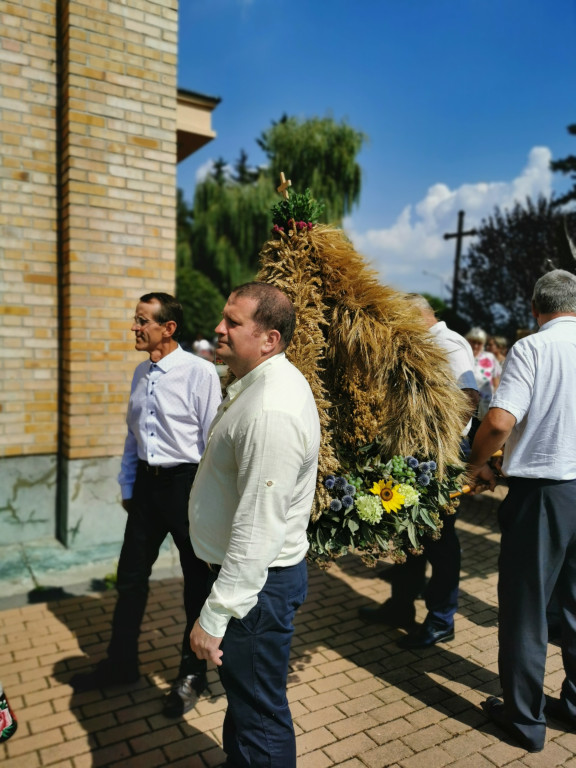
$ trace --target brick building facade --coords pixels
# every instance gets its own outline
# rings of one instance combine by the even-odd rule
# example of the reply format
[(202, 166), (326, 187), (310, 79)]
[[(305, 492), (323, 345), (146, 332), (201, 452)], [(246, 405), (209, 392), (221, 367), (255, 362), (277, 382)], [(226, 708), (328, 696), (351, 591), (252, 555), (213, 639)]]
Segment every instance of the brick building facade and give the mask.
[(34, 559), (34, 547), (57, 538), (67, 550), (80, 550), (89, 558), (117, 549), (125, 523), (118, 511), (119, 493), (116, 477), (125, 434), (124, 416), (133, 367), (142, 357), (132, 351), (131, 319), (138, 296), (149, 290), (174, 291), (176, 194), (176, 163), (214, 136), (210, 124), (211, 111), (219, 100), (177, 90), (178, 0), (0, 0), (0, 140), (4, 151), (0, 171), (0, 335), (0, 544), (27, 548), (26, 557)]

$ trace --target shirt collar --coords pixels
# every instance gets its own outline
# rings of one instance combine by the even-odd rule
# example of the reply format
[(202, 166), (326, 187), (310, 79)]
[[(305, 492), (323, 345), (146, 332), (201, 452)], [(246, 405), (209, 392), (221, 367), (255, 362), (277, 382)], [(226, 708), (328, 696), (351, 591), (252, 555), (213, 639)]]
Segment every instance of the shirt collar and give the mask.
[(262, 363), (239, 379), (236, 380), (227, 387), (227, 394), (231, 401), (234, 399), (262, 375), (263, 375), (268, 368), (275, 364), (280, 359), (285, 359), (285, 352), (280, 352)]
[(569, 315), (565, 315), (554, 318), (541, 326), (538, 332), (541, 332), (548, 329), (554, 325), (563, 322), (576, 323), (576, 317)]
[(163, 372), (167, 372), (176, 366), (177, 366), (180, 361), (183, 354), (186, 354), (179, 344), (178, 347), (155, 363), (150, 360), (151, 366), (155, 366)]

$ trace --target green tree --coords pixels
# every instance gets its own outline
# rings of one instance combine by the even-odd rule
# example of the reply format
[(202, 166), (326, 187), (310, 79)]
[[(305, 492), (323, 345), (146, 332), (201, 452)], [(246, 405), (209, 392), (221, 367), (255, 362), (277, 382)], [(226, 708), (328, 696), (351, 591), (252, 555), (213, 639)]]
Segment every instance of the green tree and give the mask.
[(224, 294), (228, 294), (233, 287), (254, 277), (258, 267), (258, 256), (261, 246), (269, 237), (271, 226), (270, 208), (273, 202), (269, 181), (266, 176), (261, 176), (253, 183), (241, 184), (231, 179), (222, 184), (210, 177), (196, 186), (194, 201), (194, 224), (191, 237), (192, 259), (195, 267), (207, 275)]
[(190, 344), (198, 334), (209, 339), (214, 335), (214, 329), (220, 319), (225, 300), (221, 293), (209, 278), (193, 266), (190, 243), (193, 220), (192, 211), (184, 199), (183, 192), (179, 189), (177, 195), (177, 243), (176, 266), (176, 294), (183, 307), (184, 313), (184, 326), (180, 334), (180, 341)]
[(541, 195), (535, 203), (528, 197), (524, 205), (517, 203), (511, 210), (495, 208), (493, 215), (482, 221), (476, 242), (470, 246), (462, 264), (462, 286), (459, 302), (460, 315), (470, 325), (480, 325), (489, 333), (500, 333), (514, 340), (518, 329), (535, 327), (531, 312), (531, 297), (535, 281), (550, 268), (561, 268), (575, 270), (564, 228), (564, 218), (555, 208), (551, 201)]
[[(562, 159), (551, 161), (550, 166), (552, 171), (561, 173), (570, 176), (573, 183), (572, 189), (562, 196), (554, 200), (553, 205), (560, 206), (572, 201), (576, 201), (576, 155), (570, 155)], [(570, 134), (576, 136), (576, 124), (570, 124), (567, 129)]]
[(298, 191), (303, 192), (307, 187), (311, 190), (313, 197), (325, 203), (323, 221), (340, 225), (344, 216), (351, 212), (353, 206), (359, 202), (361, 189), (361, 169), (356, 159), (366, 139), (364, 134), (355, 130), (345, 122), (336, 123), (332, 118), (314, 118), (302, 121), (294, 117), (283, 116), (281, 120), (273, 123), (267, 131), (263, 132), (257, 142), (269, 159), (268, 172), (276, 186), (281, 172), (285, 173), (287, 179), (291, 179)]
[(191, 245), (191, 259), (194, 269), (201, 270), (225, 296), (235, 285), (253, 278), (258, 269), (258, 256), (263, 243), (269, 238), (272, 225), (271, 207), (280, 200), (276, 191), (281, 170), (293, 181), (294, 189), (301, 193), (309, 187), (315, 198), (326, 200), (324, 220), (338, 224), (360, 198), (361, 171), (355, 158), (365, 139), (364, 135), (356, 131), (343, 122), (339, 124), (329, 118), (300, 121), (295, 118), (284, 117), (273, 125), (256, 140), (267, 156), (268, 165), (264, 168), (249, 167), (247, 153), (242, 149), (232, 171), (227, 171), (227, 163), (221, 158), (215, 163), (211, 174), (196, 186), (193, 206), (194, 218), (189, 241)]

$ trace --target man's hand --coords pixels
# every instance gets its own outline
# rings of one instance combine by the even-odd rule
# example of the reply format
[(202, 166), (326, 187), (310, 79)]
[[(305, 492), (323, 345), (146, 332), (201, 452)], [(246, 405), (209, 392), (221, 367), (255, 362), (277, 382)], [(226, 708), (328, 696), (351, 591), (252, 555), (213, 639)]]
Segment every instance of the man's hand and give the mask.
[(219, 647), (223, 637), (214, 637), (203, 630), (197, 619), (190, 635), (190, 645), (191, 649), (199, 659), (211, 660), (218, 666), (222, 665), (221, 659), (223, 652)]
[(489, 464), (487, 463), (480, 466), (468, 466), (467, 476), (469, 479), (472, 487), (471, 494), (479, 493), (489, 489), (489, 490), (494, 491), (496, 484), (496, 476)]

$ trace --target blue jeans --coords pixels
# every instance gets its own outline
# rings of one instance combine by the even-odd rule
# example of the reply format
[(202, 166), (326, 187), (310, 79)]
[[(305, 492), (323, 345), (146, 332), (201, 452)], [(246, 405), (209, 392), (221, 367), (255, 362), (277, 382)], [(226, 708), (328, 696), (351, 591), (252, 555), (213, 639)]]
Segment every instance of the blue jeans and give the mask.
[(286, 694), (287, 679), (294, 614), (307, 596), (307, 564), (303, 561), (295, 566), (270, 568), (267, 580), (259, 595), (257, 604), (242, 620), (231, 618), (220, 646), (223, 652), (220, 676), (228, 701), (223, 730), (223, 746), (231, 765), (243, 768), (296, 768), (296, 746), (292, 719)]

